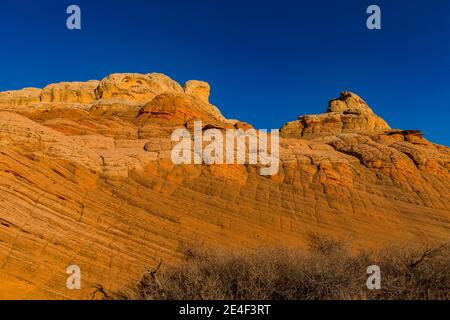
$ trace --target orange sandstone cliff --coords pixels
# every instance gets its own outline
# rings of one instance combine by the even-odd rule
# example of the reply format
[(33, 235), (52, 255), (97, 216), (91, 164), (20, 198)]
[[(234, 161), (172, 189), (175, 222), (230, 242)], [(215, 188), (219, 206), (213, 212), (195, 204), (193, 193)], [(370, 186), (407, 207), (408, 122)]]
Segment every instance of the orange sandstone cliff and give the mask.
[[(279, 245), (303, 247), (310, 233), (350, 238), (357, 246), (375, 248), (390, 244), (433, 245), (448, 241), (450, 237), (450, 148), (426, 141), (418, 131), (392, 129), (356, 94), (344, 91), (339, 98), (330, 101), (324, 114), (302, 116), (280, 128), (280, 171), (274, 176), (260, 176), (257, 165), (174, 165), (171, 160), (171, 133), (178, 128), (192, 129), (193, 121), (200, 119), (206, 128), (250, 128), (250, 124), (227, 119), (209, 101), (210, 85), (200, 81), (188, 81), (183, 87), (164, 74), (113, 74), (100, 81), (57, 83), (41, 89), (30, 88), (0, 93), (0, 298), (78, 298), (89, 299), (94, 285), (101, 284), (106, 290), (115, 291), (138, 279), (145, 269), (158, 263), (171, 264), (181, 257), (184, 244), (227, 249), (257, 248), (261, 246)], [(81, 266), (82, 290), (68, 290), (66, 268), (73, 264)]]

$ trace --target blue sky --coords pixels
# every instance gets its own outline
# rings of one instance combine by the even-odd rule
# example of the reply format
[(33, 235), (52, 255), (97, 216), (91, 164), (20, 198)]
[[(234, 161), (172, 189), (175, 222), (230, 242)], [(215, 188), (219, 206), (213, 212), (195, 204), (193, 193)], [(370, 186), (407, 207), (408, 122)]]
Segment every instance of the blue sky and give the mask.
[[(159, 1), (130, 0), (124, 1), (105, 0), (41, 1), (2, 0), (0, 7), (0, 91), (32, 86), (41, 87), (53, 82), (98, 79), (115, 72), (163, 72), (181, 83), (190, 79), (208, 80), (212, 87), (211, 101), (220, 107), (225, 116), (249, 122), (260, 128), (277, 128), (303, 114), (324, 112), (328, 100), (339, 95), (342, 90), (354, 91), (367, 101), (376, 112), (395, 128), (424, 130), (427, 138), (438, 143), (450, 145), (450, 136), (447, 131), (450, 118), (450, 0), (329, 1), (207, 0)], [(66, 8), (71, 4), (80, 5), (82, 12), (82, 31), (69, 31), (66, 27)], [(366, 29), (366, 8), (371, 4), (380, 5), (382, 12), (382, 29), (374, 31)]]

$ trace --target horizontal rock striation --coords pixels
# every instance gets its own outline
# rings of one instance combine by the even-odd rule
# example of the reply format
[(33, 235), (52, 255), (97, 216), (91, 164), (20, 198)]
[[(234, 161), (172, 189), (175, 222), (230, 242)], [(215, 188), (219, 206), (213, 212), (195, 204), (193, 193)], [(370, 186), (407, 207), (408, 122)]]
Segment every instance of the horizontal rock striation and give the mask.
[(317, 138), (352, 132), (367, 133), (389, 129), (389, 125), (381, 118), (374, 114), (371, 108), (357, 95), (347, 91), (343, 91), (338, 99), (330, 100), (326, 113), (315, 115), (308, 115), (300, 116), (297, 121), (287, 123), (281, 130), (282, 134), (287, 137)]
[[(183, 87), (164, 74), (113, 74), (100, 81), (52, 84), (43, 89), (27, 89), (0, 93), (0, 298), (90, 298), (95, 286), (99, 284), (108, 291), (115, 291), (138, 279), (145, 268), (162, 262), (163, 267), (178, 262), (185, 244), (234, 250), (275, 245), (302, 247), (311, 233), (350, 238), (356, 246), (377, 247), (388, 244), (436, 245), (450, 239), (450, 149), (427, 141), (418, 130), (393, 130), (355, 94), (346, 91), (337, 99), (330, 101), (326, 113), (301, 117), (281, 128), (279, 173), (272, 176), (260, 176), (258, 165), (174, 165), (169, 157), (174, 144), (170, 138), (174, 129), (181, 128), (192, 130), (194, 120), (201, 120), (206, 128), (252, 128), (249, 124), (227, 119), (209, 101), (210, 88), (206, 82), (188, 81)], [(66, 289), (66, 267), (73, 264), (80, 266), (82, 274), (82, 287), (80, 291)]]

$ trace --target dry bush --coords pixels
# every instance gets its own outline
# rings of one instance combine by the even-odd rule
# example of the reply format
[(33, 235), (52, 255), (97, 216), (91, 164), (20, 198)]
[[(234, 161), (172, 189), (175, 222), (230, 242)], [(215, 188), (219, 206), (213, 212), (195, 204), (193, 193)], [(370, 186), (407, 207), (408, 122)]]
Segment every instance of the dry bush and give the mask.
[[(251, 300), (348, 299), (448, 299), (450, 290), (449, 245), (429, 250), (394, 248), (387, 248), (376, 254), (363, 251), (355, 253), (348, 249), (345, 242), (312, 235), (310, 243), (310, 250), (304, 251), (282, 248), (274, 248), (248, 252), (234, 253), (192, 249), (186, 250), (185, 260), (176, 267), (162, 271), (158, 268), (145, 273), (135, 287), (109, 297), (113, 299), (202, 300), (216, 300), (220, 299), (233, 300), (247, 299)], [(381, 290), (367, 290), (366, 283), (368, 276), (366, 272), (368, 265), (378, 264), (381, 269)]]

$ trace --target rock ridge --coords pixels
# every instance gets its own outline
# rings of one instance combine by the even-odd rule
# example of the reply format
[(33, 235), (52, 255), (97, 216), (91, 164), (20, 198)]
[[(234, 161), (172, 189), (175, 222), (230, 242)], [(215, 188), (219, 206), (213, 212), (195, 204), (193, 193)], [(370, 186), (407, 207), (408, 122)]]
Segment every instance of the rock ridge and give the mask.
[[(31, 88), (0, 93), (0, 298), (10, 299), (25, 298), (90, 299), (94, 285), (101, 284), (105, 290), (114, 292), (137, 280), (145, 269), (163, 262), (164, 267), (176, 264), (182, 258), (182, 249), (186, 244), (230, 250), (268, 246), (304, 247), (311, 233), (351, 239), (355, 246), (373, 248), (393, 244), (438, 245), (450, 239), (450, 148), (429, 142), (419, 130), (392, 129), (356, 94), (345, 91), (336, 99), (330, 100), (324, 114), (302, 116), (282, 127), (280, 142), (280, 170), (275, 176), (260, 176), (258, 165), (174, 165), (170, 159), (172, 147), (171, 134), (177, 128), (192, 130), (194, 121), (201, 120), (205, 128), (227, 129), (232, 128), (250, 129), (250, 124), (225, 118), (217, 107), (209, 103), (210, 85), (201, 81), (188, 81), (182, 86), (167, 76), (158, 73), (140, 74), (112, 74), (99, 81), (57, 83), (41, 89)], [(82, 290), (66, 290), (66, 268), (73, 263), (82, 268)]]

